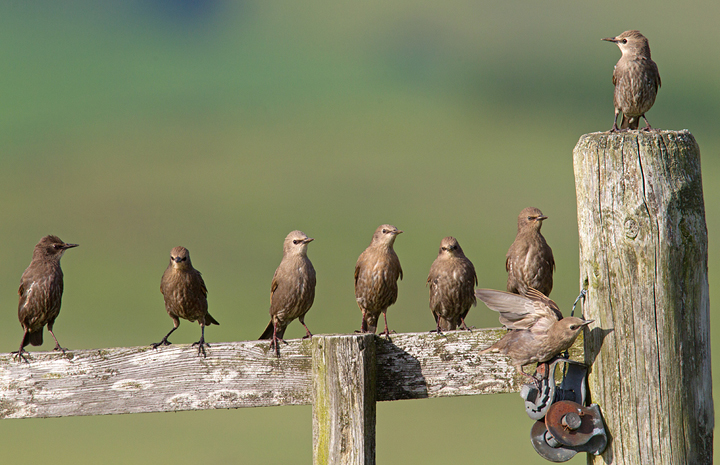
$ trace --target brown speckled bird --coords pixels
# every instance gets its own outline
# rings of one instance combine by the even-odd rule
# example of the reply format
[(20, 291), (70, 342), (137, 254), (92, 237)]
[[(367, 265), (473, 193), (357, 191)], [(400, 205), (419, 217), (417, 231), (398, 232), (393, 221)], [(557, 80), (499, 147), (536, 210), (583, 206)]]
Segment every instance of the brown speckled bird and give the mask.
[(500, 313), (499, 321), (510, 330), (497, 342), (479, 353), (499, 352), (510, 357), (517, 372), (536, 381), (534, 377), (524, 372), (522, 367), (531, 363), (541, 363), (549, 361), (572, 345), (581, 330), (595, 320), (584, 320), (574, 317), (563, 318), (559, 309), (553, 301), (535, 289), (530, 288), (525, 295), (521, 295), (488, 289), (477, 289), (475, 295), (491, 309)]
[[(621, 130), (638, 129), (640, 117), (644, 118), (646, 123), (644, 130), (652, 129), (645, 115), (654, 104), (661, 81), (656, 63), (652, 60), (648, 40), (637, 29), (624, 32), (616, 37), (601, 39), (617, 44), (623, 54), (615, 66), (613, 74), (615, 118), (611, 132), (615, 132)], [(618, 129), (617, 121), (619, 112), (623, 112), (620, 127)]]
[(429, 294), (430, 298), (429, 305), (436, 322), (438, 333), (448, 330), (455, 330), (460, 324), (463, 329), (469, 329), (465, 323), (465, 318), (471, 306), (476, 304), (474, 286), (478, 283), (476, 274), (473, 264), (464, 254), (457, 240), (453, 237), (445, 237), (442, 241), (437, 257), (431, 266), (427, 281), (430, 288)]
[(543, 220), (547, 219), (538, 208), (529, 207), (522, 210), (518, 217), (518, 229), (516, 237), (509, 249), (506, 256), (506, 270), (508, 274), (507, 285), (507, 291), (512, 293), (525, 294), (528, 288), (535, 288), (548, 297), (553, 287), (553, 275), (555, 264), (552, 250), (540, 232)]
[(385, 329), (384, 334), (389, 338), (386, 313), (388, 307), (396, 302), (398, 293), (397, 280), (403, 277), (402, 269), (393, 245), (397, 235), (403, 232), (391, 225), (385, 224), (377, 227), (370, 244), (361, 254), (357, 261), (354, 274), (355, 282), (355, 297), (363, 315), (362, 319), (361, 332), (366, 333), (375, 333), (379, 316), (383, 314), (385, 321)]
[(297, 230), (289, 233), (285, 239), (283, 246), (283, 257), (280, 264), (274, 274), (271, 286), (271, 304), (269, 312), (272, 319), (259, 339), (272, 339), (271, 345), (279, 357), (279, 341), (283, 341), (284, 332), (291, 321), (297, 318), (306, 330), (306, 339), (313, 336), (304, 322), (304, 317), (311, 307), (314, 300), (316, 283), (316, 274), (313, 266), (307, 255), (307, 248), (309, 243), (314, 240), (301, 231)]
[(66, 250), (77, 246), (77, 244), (67, 244), (55, 235), (49, 235), (42, 238), (34, 248), (33, 257), (30, 264), (22, 275), (20, 286), (18, 290), (19, 297), (18, 318), (24, 330), (23, 338), (19, 350), (13, 353), (26, 362), (24, 347), (28, 345), (39, 346), (43, 344), (43, 328), (46, 324), (55, 342), (55, 350), (59, 350), (64, 353), (67, 349), (61, 347), (53, 331), (53, 325), (60, 311), (63, 291), (63, 274), (60, 264), (60, 260)]
[(204, 340), (204, 329), (206, 325), (219, 324), (208, 312), (207, 289), (200, 272), (194, 269), (190, 259), (189, 252), (186, 248), (178, 246), (173, 248), (171, 252), (170, 262), (161, 279), (161, 291), (164, 297), (165, 306), (168, 314), (172, 318), (174, 326), (160, 342), (151, 344), (153, 348), (163, 345), (170, 345), (168, 338), (180, 325), (179, 317), (191, 322), (198, 321), (201, 327), (201, 337), (199, 341), (192, 344), (192, 346), (198, 346), (198, 355), (206, 356), (205, 346), (210, 347)]

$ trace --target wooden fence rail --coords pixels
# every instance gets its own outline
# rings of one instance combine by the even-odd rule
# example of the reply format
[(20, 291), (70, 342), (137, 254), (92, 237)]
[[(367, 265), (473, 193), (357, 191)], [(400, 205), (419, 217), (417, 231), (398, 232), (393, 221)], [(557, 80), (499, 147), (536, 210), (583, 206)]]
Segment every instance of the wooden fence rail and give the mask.
[[(376, 335), (316, 335), (310, 340), (292, 340), (281, 346), (281, 356), (277, 358), (266, 340), (211, 344), (207, 358), (198, 357), (196, 349), (186, 345), (174, 345), (153, 350), (150, 346), (72, 351), (65, 353), (32, 352), (29, 364), (17, 361), (9, 354), (0, 354), (0, 418), (52, 417), (313, 404), (314, 463), (375, 463), (375, 401), (516, 392), (523, 383), (503, 355), (478, 355), (479, 350), (495, 342), (505, 331), (501, 329), (482, 329), (471, 331), (453, 331), (439, 335), (432, 333), (394, 334), (390, 342)], [(581, 337), (570, 352), (573, 359), (583, 360)]]

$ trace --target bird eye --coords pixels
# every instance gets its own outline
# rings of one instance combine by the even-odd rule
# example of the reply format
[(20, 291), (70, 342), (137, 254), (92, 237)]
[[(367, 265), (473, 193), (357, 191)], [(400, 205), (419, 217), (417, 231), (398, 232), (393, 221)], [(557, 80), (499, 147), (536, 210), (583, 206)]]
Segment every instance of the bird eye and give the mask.
[(293, 240), (293, 244), (297, 245), (300, 241), (298, 240)]
[(622, 42), (624, 44), (628, 43), (627, 42), (627, 39), (623, 39)]
[(61, 245), (59, 244), (53, 244), (53, 248), (57, 249), (61, 248)]
[(533, 217), (529, 216), (527, 218), (528, 221), (532, 221)]
[(387, 234), (385, 233), (389, 232), (385, 229), (383, 229), (382, 232), (383, 234)]

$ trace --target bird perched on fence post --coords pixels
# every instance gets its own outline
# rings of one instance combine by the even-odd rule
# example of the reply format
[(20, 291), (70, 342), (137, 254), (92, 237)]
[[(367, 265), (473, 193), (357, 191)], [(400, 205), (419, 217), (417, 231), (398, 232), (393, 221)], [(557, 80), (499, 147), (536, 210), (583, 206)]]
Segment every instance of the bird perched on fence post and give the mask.
[(24, 334), (19, 349), (13, 353), (26, 362), (24, 347), (28, 345), (39, 346), (43, 343), (43, 329), (46, 324), (56, 344), (54, 350), (59, 350), (64, 353), (67, 349), (61, 347), (53, 331), (53, 325), (60, 311), (64, 284), (60, 260), (66, 250), (79, 245), (66, 243), (56, 236), (49, 235), (42, 238), (35, 246), (31, 262), (22, 275), (20, 286), (18, 290), (19, 297), (18, 316), (20, 323), (24, 330)]
[(510, 357), (517, 372), (536, 381), (535, 377), (524, 372), (522, 367), (531, 363), (541, 363), (549, 361), (572, 345), (582, 329), (594, 321), (571, 317), (563, 318), (559, 309), (553, 301), (535, 289), (529, 288), (525, 295), (521, 295), (490, 289), (477, 289), (474, 294), (491, 309), (500, 313), (499, 321), (510, 330), (498, 341), (479, 353), (499, 352)]
[(439, 333), (445, 330), (455, 330), (460, 324), (463, 329), (469, 329), (465, 323), (465, 318), (471, 306), (477, 304), (473, 288), (478, 282), (473, 264), (464, 254), (458, 242), (454, 237), (449, 236), (442, 239), (438, 255), (431, 266), (427, 281), (430, 288), (429, 293), (429, 303), (431, 311), (436, 321), (436, 331)]
[(388, 339), (390, 332), (387, 325), (387, 318), (386, 314), (388, 307), (396, 302), (398, 293), (397, 280), (403, 278), (403, 273), (399, 259), (393, 248), (396, 237), (403, 232), (392, 225), (384, 224), (377, 228), (368, 247), (362, 252), (357, 261), (354, 275), (356, 300), (362, 312), (362, 318), (361, 333), (375, 333), (379, 316), (383, 314), (385, 322), (385, 329), (384, 333)]
[(316, 275), (315, 270), (307, 255), (307, 248), (309, 243), (314, 240), (301, 231), (296, 230), (289, 233), (283, 242), (283, 257), (280, 264), (274, 274), (271, 285), (271, 303), (269, 311), (271, 319), (265, 330), (259, 339), (272, 339), (271, 345), (279, 357), (279, 341), (283, 341), (284, 333), (290, 322), (297, 318), (306, 330), (305, 338), (309, 338), (313, 335), (304, 323), (304, 317), (311, 307), (314, 300), (316, 283)]
[(518, 217), (518, 228), (516, 237), (509, 249), (506, 256), (506, 270), (508, 274), (507, 285), (507, 291), (512, 293), (523, 294), (530, 288), (535, 288), (548, 297), (553, 287), (553, 275), (555, 264), (552, 250), (541, 233), (542, 222), (547, 219), (538, 208), (528, 207), (521, 211)]
[(161, 279), (161, 291), (164, 297), (165, 306), (168, 314), (172, 318), (174, 326), (160, 342), (151, 344), (152, 349), (162, 345), (170, 345), (168, 338), (180, 325), (179, 317), (192, 322), (197, 321), (201, 327), (201, 337), (199, 341), (192, 344), (192, 346), (198, 346), (198, 355), (206, 356), (205, 346), (210, 347), (204, 340), (204, 332), (205, 326), (213, 324), (220, 325), (208, 312), (207, 289), (200, 272), (193, 268), (188, 251), (185, 247), (178, 246), (171, 250), (170, 262)]
[[(640, 117), (644, 118), (646, 123), (644, 130), (652, 129), (645, 115), (654, 104), (661, 81), (656, 63), (652, 60), (648, 40), (638, 30), (628, 30), (616, 37), (601, 39), (617, 44), (623, 54), (615, 66), (613, 74), (615, 118), (611, 132), (638, 128)], [(617, 120), (619, 112), (622, 112), (622, 121), (618, 129)]]

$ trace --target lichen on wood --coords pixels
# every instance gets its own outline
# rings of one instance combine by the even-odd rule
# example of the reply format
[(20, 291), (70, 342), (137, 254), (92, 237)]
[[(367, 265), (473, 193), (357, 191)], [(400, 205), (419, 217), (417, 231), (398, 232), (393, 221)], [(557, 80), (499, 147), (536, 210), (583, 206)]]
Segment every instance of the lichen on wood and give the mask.
[(589, 378), (592, 401), (600, 404), (612, 442), (602, 456), (588, 459), (594, 463), (643, 464), (711, 463), (714, 416), (711, 385), (709, 306), (707, 272), (707, 241), (699, 151), (696, 141), (688, 131), (631, 131), (617, 134), (595, 133), (582, 136), (574, 149), (574, 164), (580, 244), (580, 282), (589, 291), (583, 308), (585, 317), (596, 319), (596, 327), (585, 340), (585, 354), (588, 361), (594, 361)]

